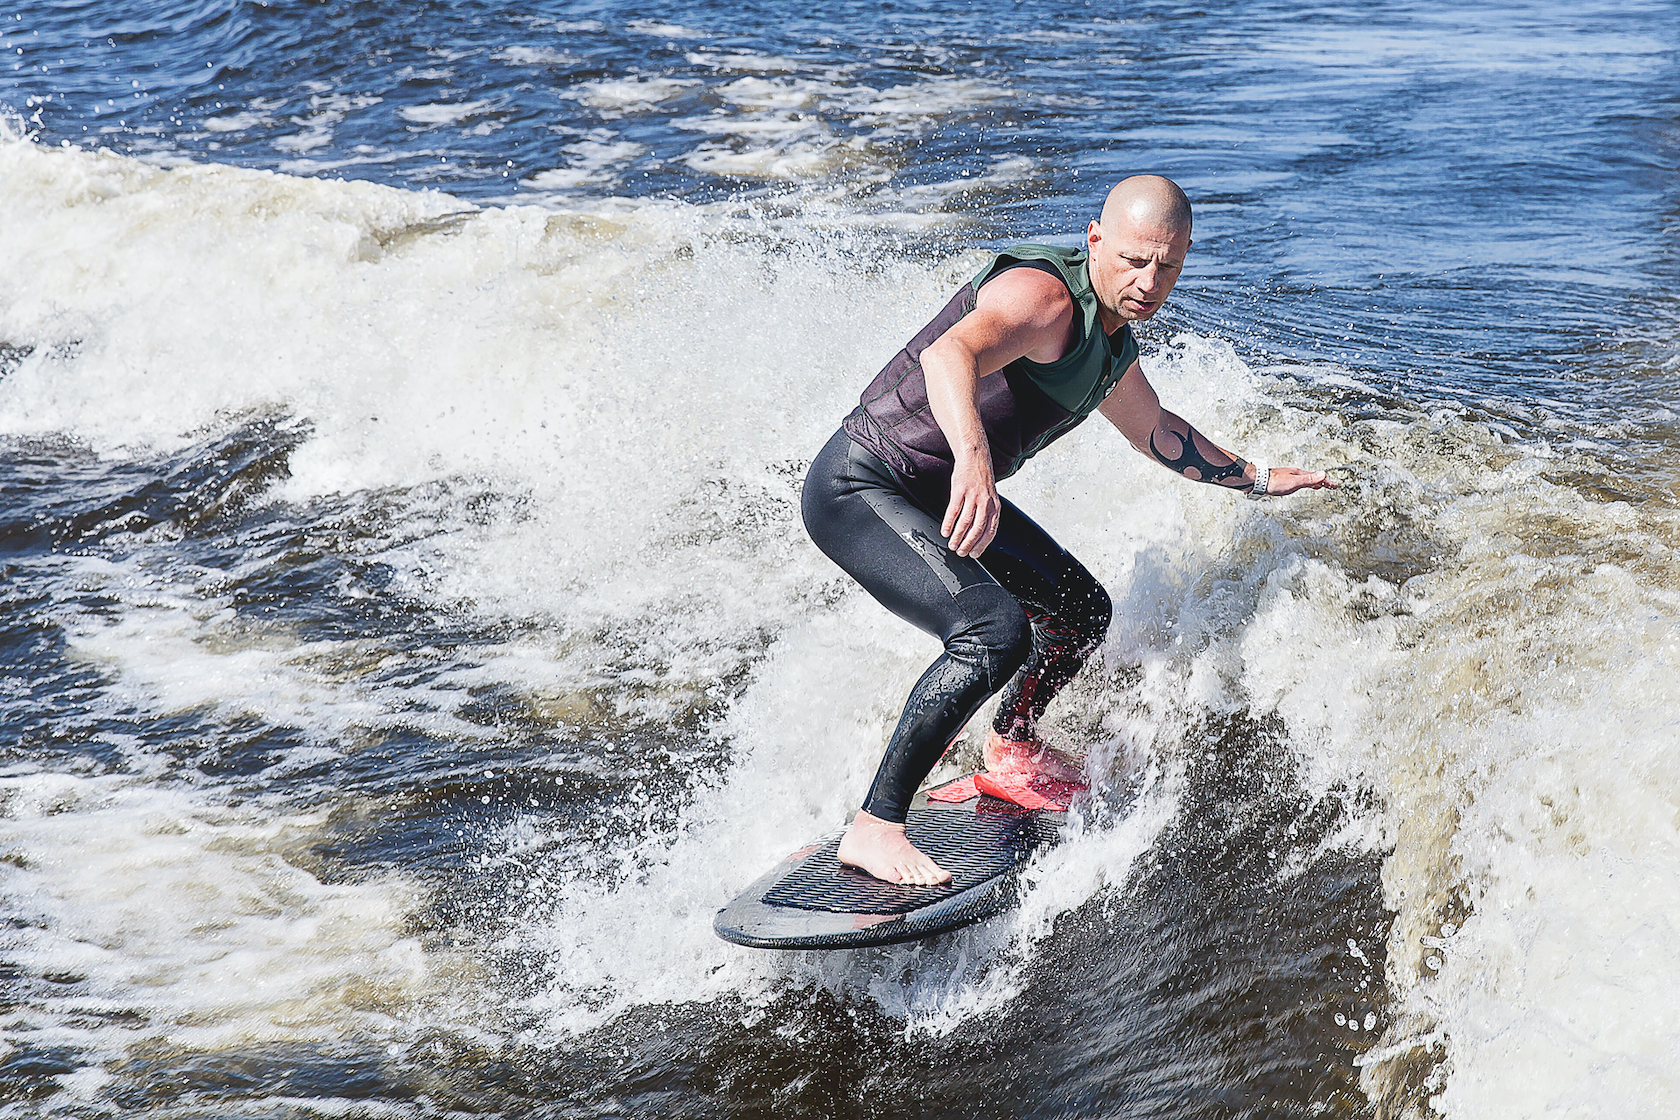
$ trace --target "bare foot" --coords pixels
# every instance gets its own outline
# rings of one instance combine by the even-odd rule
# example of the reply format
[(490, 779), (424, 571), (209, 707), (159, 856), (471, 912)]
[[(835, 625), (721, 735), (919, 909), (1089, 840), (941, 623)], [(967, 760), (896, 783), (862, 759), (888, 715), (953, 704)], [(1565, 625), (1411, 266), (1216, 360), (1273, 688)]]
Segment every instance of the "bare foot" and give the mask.
[(1023, 772), (1082, 787), (1088, 784), (1082, 767), (1036, 739), (1024, 740), (1005, 739), (993, 729), (988, 735), (983, 753), (986, 769), (995, 773)]
[(887, 882), (915, 885), (934, 885), (950, 881), (953, 876), (908, 841), (904, 825), (886, 821), (860, 810), (843, 837), (838, 852), (839, 863), (854, 867)]

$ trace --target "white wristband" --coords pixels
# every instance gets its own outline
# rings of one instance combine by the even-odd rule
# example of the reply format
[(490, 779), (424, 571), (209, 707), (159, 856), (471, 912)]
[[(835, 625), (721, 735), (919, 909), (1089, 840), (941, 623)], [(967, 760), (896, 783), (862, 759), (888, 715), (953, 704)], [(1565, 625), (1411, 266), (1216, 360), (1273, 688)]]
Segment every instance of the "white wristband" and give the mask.
[(1269, 482), (1270, 468), (1255, 463), (1256, 471), (1255, 482), (1247, 493), (1247, 497), (1252, 500), (1259, 500), (1269, 495)]

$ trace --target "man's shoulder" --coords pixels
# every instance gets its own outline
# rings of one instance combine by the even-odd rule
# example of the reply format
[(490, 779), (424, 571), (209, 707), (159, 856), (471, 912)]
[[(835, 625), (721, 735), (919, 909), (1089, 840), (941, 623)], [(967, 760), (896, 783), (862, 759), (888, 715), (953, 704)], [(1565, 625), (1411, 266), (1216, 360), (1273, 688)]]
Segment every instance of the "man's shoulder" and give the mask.
[(1055, 272), (1039, 267), (1022, 266), (1006, 268), (993, 274), (980, 289), (981, 299), (991, 292), (994, 296), (1007, 292), (1019, 298), (1036, 298), (1071, 302), (1072, 297), (1063, 278)]
[(1078, 298), (1080, 291), (1088, 284), (1086, 264), (1088, 255), (1087, 250), (1027, 242), (1012, 245), (995, 253), (975, 277), (973, 283), (976, 288), (993, 283), (1005, 276), (1036, 272), (1053, 278)]
[(1063, 323), (1073, 311), (1076, 302), (1063, 279), (1053, 273), (1034, 267), (1012, 267), (991, 277), (980, 289), (976, 299), (976, 308), (1011, 322), (1042, 327)]

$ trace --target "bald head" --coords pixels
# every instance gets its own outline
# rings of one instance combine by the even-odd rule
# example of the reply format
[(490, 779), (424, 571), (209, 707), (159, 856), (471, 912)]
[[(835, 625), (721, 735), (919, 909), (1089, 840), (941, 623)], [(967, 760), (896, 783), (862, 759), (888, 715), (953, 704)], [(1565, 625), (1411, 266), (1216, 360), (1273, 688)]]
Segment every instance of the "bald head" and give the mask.
[(1178, 279), (1191, 243), (1191, 206), (1183, 191), (1169, 179), (1154, 175), (1139, 175), (1122, 180), (1108, 195), (1100, 218), (1087, 228), (1088, 270), (1105, 330), (1111, 333), (1124, 322), (1149, 319), (1162, 306)]
[(1156, 175), (1136, 175), (1124, 179), (1109, 191), (1099, 222), (1110, 229), (1118, 229), (1129, 221), (1137, 227), (1169, 230), (1188, 234), (1193, 226), (1190, 202), (1184, 192), (1172, 180)]

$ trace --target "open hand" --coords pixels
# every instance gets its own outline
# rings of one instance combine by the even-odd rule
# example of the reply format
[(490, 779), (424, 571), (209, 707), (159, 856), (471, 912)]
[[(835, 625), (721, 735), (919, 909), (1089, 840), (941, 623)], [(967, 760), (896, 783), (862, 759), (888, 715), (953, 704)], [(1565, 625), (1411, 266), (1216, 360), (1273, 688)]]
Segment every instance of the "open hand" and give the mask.
[(1267, 496), (1281, 496), (1290, 494), (1302, 489), (1338, 488), (1339, 484), (1324, 471), (1312, 471), (1289, 467), (1273, 467), (1270, 471), (1267, 489)]

